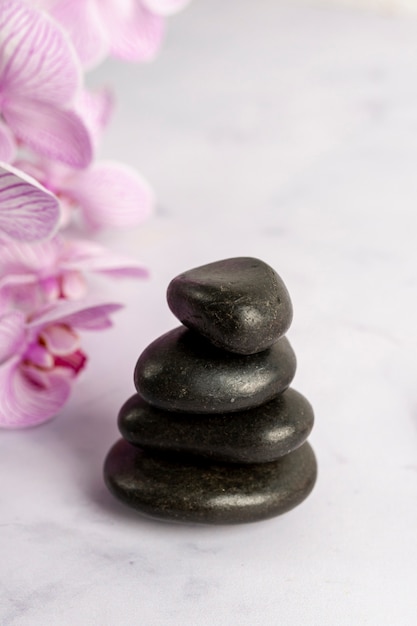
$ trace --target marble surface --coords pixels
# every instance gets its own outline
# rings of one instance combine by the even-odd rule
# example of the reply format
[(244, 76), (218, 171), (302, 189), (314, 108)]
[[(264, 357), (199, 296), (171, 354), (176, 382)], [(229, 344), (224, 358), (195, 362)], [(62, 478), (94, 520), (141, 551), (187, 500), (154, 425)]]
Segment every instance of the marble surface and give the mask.
[[(90, 78), (94, 84), (114, 83), (121, 103), (102, 150), (106, 156), (126, 160), (145, 173), (159, 193), (158, 209), (152, 222), (125, 237), (105, 236), (115, 249), (128, 249), (151, 267), (152, 280), (134, 285), (122, 282), (106, 286), (108, 299), (128, 303), (113, 331), (85, 337), (92, 356), (90, 367), (60, 417), (30, 432), (0, 432), (0, 623), (4, 626), (81, 626), (179, 625), (183, 626), (324, 625), (414, 626), (416, 618), (417, 518), (417, 243), (417, 20), (308, 7), (293, 2), (196, 0), (186, 12), (172, 19), (164, 51), (155, 65), (138, 68), (108, 62)], [(164, 301), (168, 280), (185, 269), (233, 255), (257, 255), (277, 269), (291, 292), (295, 315), (288, 335), (299, 361), (294, 386), (310, 400), (316, 411), (316, 425), (310, 438), (319, 460), (319, 479), (313, 494), (294, 511), (273, 520), (240, 527), (177, 526), (149, 521), (122, 507), (105, 489), (101, 474), (104, 457), (117, 437), (116, 417), (119, 407), (134, 392), (132, 378), (136, 358), (149, 342), (177, 324)]]
[(309, 4), (318, 6), (351, 7), (358, 9), (376, 11), (388, 14), (417, 14), (417, 4), (415, 0), (304, 0), (304, 4)]

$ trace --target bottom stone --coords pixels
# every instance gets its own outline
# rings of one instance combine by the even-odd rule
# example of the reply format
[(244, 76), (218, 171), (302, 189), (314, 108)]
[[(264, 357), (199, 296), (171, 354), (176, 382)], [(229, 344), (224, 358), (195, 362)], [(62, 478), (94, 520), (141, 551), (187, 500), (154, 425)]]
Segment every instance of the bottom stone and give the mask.
[(207, 462), (182, 462), (143, 451), (121, 439), (110, 450), (104, 465), (104, 477), (109, 490), (122, 502), (148, 516), (169, 521), (193, 523), (228, 524), (252, 522), (273, 517), (291, 509), (303, 501), (311, 491), (315, 483), (317, 471), (315, 456), (309, 444), (305, 443), (295, 451), (273, 462), (245, 465), (216, 464)]

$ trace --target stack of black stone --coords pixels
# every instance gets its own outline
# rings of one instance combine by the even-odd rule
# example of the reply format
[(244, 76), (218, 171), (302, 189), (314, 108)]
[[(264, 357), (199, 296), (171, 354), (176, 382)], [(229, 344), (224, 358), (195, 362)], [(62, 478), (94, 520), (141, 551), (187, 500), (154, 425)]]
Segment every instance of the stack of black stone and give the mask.
[(292, 306), (286, 287), (273, 269), (260, 260), (244, 257), (215, 262), (186, 272), (173, 279), (168, 288), (168, 305), (183, 324), (154, 341), (142, 354), (137, 363), (134, 376), (137, 393), (126, 402), (119, 414), (119, 428), (123, 437), (109, 452), (104, 469), (105, 480), (111, 492), (124, 503), (151, 517), (173, 521), (223, 524), (257, 521), (286, 512), (298, 504), (310, 493), (316, 478), (316, 461), (310, 445), (305, 441), (311, 430), (314, 418), (311, 406), (301, 394), (289, 387), (296, 370), (295, 354), (284, 334), (292, 322)]

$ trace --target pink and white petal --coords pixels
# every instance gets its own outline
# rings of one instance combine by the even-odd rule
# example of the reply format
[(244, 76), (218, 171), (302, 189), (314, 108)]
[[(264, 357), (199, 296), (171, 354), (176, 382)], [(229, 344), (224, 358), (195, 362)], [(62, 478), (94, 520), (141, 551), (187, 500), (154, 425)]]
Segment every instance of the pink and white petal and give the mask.
[[(148, 271), (140, 262), (130, 258), (114, 254), (105, 248), (93, 242), (80, 240), (73, 240), (67, 242), (65, 254), (61, 259), (62, 267), (69, 270), (77, 270), (80, 272), (93, 272), (115, 277), (140, 278), (147, 278), (149, 275)], [(67, 281), (67, 274), (63, 280)]]
[(72, 300), (78, 300), (82, 298), (86, 295), (87, 291), (87, 284), (85, 279), (82, 274), (78, 271), (72, 270), (74, 271), (65, 271), (62, 276), (61, 283), (62, 297)]
[(0, 70), (2, 78), (2, 96), (13, 101), (15, 97), (23, 97), (29, 100), (41, 100), (57, 106), (68, 106), (71, 102), (81, 84), (81, 74), (80, 65), (74, 50), (62, 29), (50, 16), (20, 0), (3, 0), (1, 4), (0, 19)]
[(0, 121), (0, 161), (7, 163), (9, 163), (13, 161), (15, 157), (17, 147), (14, 138), (13, 134), (10, 130), (7, 125), (6, 125)]
[(33, 310), (46, 302), (54, 300), (60, 297), (60, 288), (59, 279), (55, 274), (60, 270), (57, 266), (58, 258), (57, 252), (52, 260), (45, 252), (49, 252), (53, 242), (35, 243), (29, 244), (23, 243), (17, 244), (13, 240), (4, 245), (0, 246), (0, 292), (5, 300), (26, 311)]
[(93, 142), (96, 147), (99, 142), (104, 129), (109, 122), (114, 106), (114, 98), (112, 93), (108, 88), (95, 91), (90, 91), (84, 90), (80, 91), (75, 103), (75, 110), (84, 122), (88, 129)]
[(103, 330), (112, 326), (112, 322), (110, 318), (111, 314), (122, 309), (122, 305), (114, 304), (109, 304), (105, 305), (99, 305), (81, 310), (75, 313), (68, 315), (61, 319), (61, 322), (67, 324), (72, 327), (81, 330)]
[(100, 63), (107, 55), (109, 51), (109, 44), (107, 34), (102, 22), (96, 0), (58, 0), (50, 11), (52, 15), (63, 27), (69, 36), (85, 69), (90, 69)]
[(109, 315), (122, 309), (122, 305), (113, 303), (105, 304), (97, 304), (80, 308), (80, 302), (62, 300), (46, 307), (32, 316), (31, 320), (27, 326), (31, 333), (35, 336), (44, 328), (52, 324), (64, 324), (76, 329), (83, 330), (100, 330), (113, 326)]
[(127, 61), (149, 61), (154, 58), (160, 46), (164, 33), (164, 22), (163, 18), (151, 12), (137, 0), (125, 0), (121, 2), (113, 0), (101, 0), (100, 5), (102, 19), (108, 33), (111, 51), (113, 55)]
[(47, 349), (38, 343), (32, 343), (28, 349), (25, 353), (25, 360), (27, 360), (38, 367), (45, 369), (51, 369), (54, 364), (54, 360), (53, 356), (49, 353)]
[(58, 0), (32, 0), (32, 5), (39, 9), (42, 9), (50, 13), (53, 8), (56, 4)]
[(80, 346), (80, 338), (70, 327), (65, 324), (52, 324), (42, 329), (40, 336), (44, 342), (49, 351), (55, 355), (67, 355), (78, 350)]
[[(38, 282), (35, 274), (26, 273), (22, 273), (16, 272), (15, 274), (7, 272), (0, 263), (0, 270), (1, 274), (0, 283), (0, 291), (6, 289), (27, 289), (34, 285)], [(8, 245), (9, 244), (0, 246), (0, 250)]]
[(44, 186), (48, 186), (48, 177), (46, 172), (39, 158), (39, 162), (34, 162), (27, 159), (20, 159), (20, 158), (13, 161), (13, 166), (21, 171), (36, 179), (38, 182)]
[(56, 197), (44, 188), (34, 179), (9, 165), (0, 164), (0, 231), (8, 237), (21, 241), (33, 241), (52, 236), (58, 224), (60, 211), (59, 203)]
[(0, 246), (0, 271), (4, 278), (6, 274), (19, 275), (45, 275), (55, 270), (62, 247), (62, 241), (60, 237), (56, 236), (46, 241), (33, 243), (11, 241), (5, 246)]
[(79, 173), (71, 182), (71, 187), (65, 190), (77, 202), (81, 210), (84, 221), (89, 229), (94, 230), (105, 228), (123, 228), (138, 225), (148, 217), (153, 209), (154, 199), (153, 193), (149, 185), (134, 169), (122, 164), (111, 162), (98, 162), (88, 169)]
[(64, 229), (71, 224), (72, 219), (74, 214), (74, 208), (76, 208), (73, 201), (64, 195), (60, 194), (61, 210), (60, 229)]
[(143, 4), (147, 7), (148, 10), (158, 15), (166, 16), (171, 15), (183, 9), (187, 5), (189, 4), (190, 0), (142, 0)]
[(19, 159), (14, 162), (14, 166), (24, 171), (37, 180), (46, 187), (51, 190), (59, 190), (61, 180), (67, 178), (73, 174), (74, 170), (69, 166), (59, 161), (40, 155), (36, 155), (36, 157), (31, 159)]
[[(68, 400), (71, 392), (71, 380), (54, 372), (42, 377), (42, 383), (31, 379), (24, 369), (20, 367), (19, 363), (14, 362), (0, 368), (0, 426), (7, 428), (24, 428), (38, 425), (54, 417)], [(47, 386), (43, 386), (46, 380)]]
[(84, 271), (87, 271), (102, 274), (109, 277), (118, 278), (145, 279), (149, 277), (149, 271), (144, 265), (139, 262), (123, 257), (113, 256), (111, 257), (104, 257), (92, 259), (84, 268)]
[(15, 98), (11, 101), (5, 101), (3, 107), (3, 114), (8, 124), (18, 138), (37, 153), (50, 159), (54, 159), (76, 168), (83, 168), (88, 166), (92, 159), (92, 142), (86, 127), (77, 114), (71, 111), (57, 108), (41, 101), (27, 100), (20, 98)]
[(93, 258), (102, 256), (106, 250), (103, 246), (91, 240), (79, 239), (67, 239), (62, 240), (61, 253), (61, 262), (65, 268), (74, 269), (80, 269)]
[[(42, 294), (44, 301), (48, 302), (52, 302), (60, 298), (61, 294), (60, 284), (59, 277), (55, 276), (49, 276), (49, 277), (42, 279), (38, 281), (38, 286), (39, 290)], [(58, 269), (54, 270), (58, 272)]]
[(26, 344), (25, 331), (25, 322), (23, 313), (19, 311), (13, 311), (4, 314), (0, 318), (0, 363), (3, 363), (23, 350)]
[(52, 370), (48, 369), (43, 369), (33, 364), (28, 361), (24, 361), (20, 363), (20, 371), (33, 383), (38, 386), (42, 388), (47, 388), (49, 384), (49, 376)]
[(0, 310), (6, 311), (15, 308), (25, 312), (28, 316), (35, 310), (42, 308), (46, 303), (51, 301), (51, 295), (45, 293), (36, 281), (20, 285), (16, 282), (14, 285), (12, 282), (8, 285), (2, 287), (0, 291)]
[(0, 281), (0, 310), (7, 311), (11, 309), (16, 309), (27, 312), (35, 310), (44, 304), (44, 299), (40, 291), (38, 282), (35, 275), (10, 275), (3, 277)]
[(0, 246), (0, 288), (7, 286), (24, 286), (38, 281), (42, 275), (54, 271), (58, 252), (54, 243), (55, 238), (42, 242), (34, 242), (30, 243), (24, 242), (10, 241), (5, 245)]

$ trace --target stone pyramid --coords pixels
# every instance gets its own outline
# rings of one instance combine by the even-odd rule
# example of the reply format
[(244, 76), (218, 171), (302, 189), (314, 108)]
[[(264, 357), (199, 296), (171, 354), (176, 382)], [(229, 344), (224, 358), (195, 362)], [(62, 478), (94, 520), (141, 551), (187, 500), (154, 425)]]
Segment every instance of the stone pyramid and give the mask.
[(313, 426), (314, 417), (311, 405), (301, 394), (289, 387), (296, 370), (295, 355), (285, 335), (292, 321), (292, 305), (287, 289), (278, 274), (264, 262), (247, 256), (215, 262), (186, 272), (171, 281), (167, 294), (168, 304), (182, 324), (151, 343), (139, 358), (133, 375), (137, 392), (120, 409), (118, 424), (123, 438), (114, 445), (105, 460), (104, 473), (107, 486), (115, 496), (129, 506), (148, 516), (176, 522), (222, 524), (250, 522), (272, 517), (288, 511), (305, 499), (314, 486), (317, 470), (315, 456), (306, 440)]

